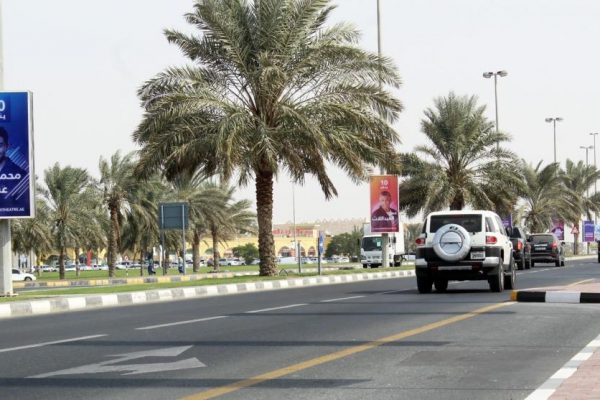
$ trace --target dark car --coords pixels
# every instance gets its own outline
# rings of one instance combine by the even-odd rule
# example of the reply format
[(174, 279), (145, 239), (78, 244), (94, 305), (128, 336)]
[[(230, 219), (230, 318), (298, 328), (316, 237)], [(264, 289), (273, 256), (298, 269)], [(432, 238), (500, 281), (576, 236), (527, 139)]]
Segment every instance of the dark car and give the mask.
[(557, 267), (565, 265), (564, 242), (560, 242), (554, 234), (550, 233), (545, 233), (543, 234), (533, 234), (528, 237), (528, 241), (531, 247), (531, 265), (532, 267), (537, 263), (543, 262), (548, 263), (554, 263)]
[(528, 269), (531, 267), (531, 254), (530, 252), (531, 248), (530, 244), (527, 240), (527, 236), (522, 227), (515, 226), (507, 230), (510, 234), (510, 239), (513, 245), (513, 258), (519, 270)]

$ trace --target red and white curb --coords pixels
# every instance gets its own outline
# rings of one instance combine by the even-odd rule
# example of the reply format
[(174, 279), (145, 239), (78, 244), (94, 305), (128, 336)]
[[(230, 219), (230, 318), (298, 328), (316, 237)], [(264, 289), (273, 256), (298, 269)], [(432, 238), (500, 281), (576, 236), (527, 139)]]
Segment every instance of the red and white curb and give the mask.
[(575, 373), (582, 363), (589, 359), (600, 346), (600, 335), (593, 340), (583, 349), (572, 358), (560, 369), (555, 373), (537, 389), (528, 396), (525, 400), (545, 400), (550, 398), (561, 384)]

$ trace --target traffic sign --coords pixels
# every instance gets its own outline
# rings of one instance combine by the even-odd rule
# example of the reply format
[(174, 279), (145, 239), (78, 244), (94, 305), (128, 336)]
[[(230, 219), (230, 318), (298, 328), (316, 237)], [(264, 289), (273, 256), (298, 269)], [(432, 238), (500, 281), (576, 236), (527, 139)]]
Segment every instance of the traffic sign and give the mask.
[(579, 234), (579, 231), (578, 226), (574, 225), (571, 231), (572, 234), (577, 235)]
[(319, 233), (318, 244), (318, 248), (319, 254), (323, 254), (324, 250), (324, 235), (323, 231), (320, 231)]

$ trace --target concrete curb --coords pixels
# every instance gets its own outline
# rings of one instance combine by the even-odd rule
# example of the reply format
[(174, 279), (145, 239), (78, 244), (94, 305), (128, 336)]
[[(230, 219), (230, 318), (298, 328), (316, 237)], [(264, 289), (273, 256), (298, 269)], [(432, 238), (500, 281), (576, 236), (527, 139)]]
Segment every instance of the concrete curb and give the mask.
[(59, 297), (49, 299), (0, 303), (0, 319), (64, 312), (79, 311), (109, 307), (123, 306), (208, 297), (261, 291), (324, 285), (349, 283), (372, 280), (408, 277), (416, 276), (414, 270), (400, 270), (383, 272), (309, 277), (244, 283), (163, 289), (111, 294)]
[(558, 291), (554, 290), (552, 291), (513, 291), (511, 294), (511, 300), (519, 302), (535, 302), (558, 303), (600, 303), (600, 293), (568, 291)]
[(127, 285), (150, 283), (183, 282), (197, 280), (223, 278), (229, 278), (237, 276), (258, 275), (258, 272), (248, 271), (230, 272), (182, 275), (152, 276), (117, 278), (95, 279), (69, 280), (33, 281), (27, 282), (13, 282), (13, 288), (44, 288), (92, 286)]

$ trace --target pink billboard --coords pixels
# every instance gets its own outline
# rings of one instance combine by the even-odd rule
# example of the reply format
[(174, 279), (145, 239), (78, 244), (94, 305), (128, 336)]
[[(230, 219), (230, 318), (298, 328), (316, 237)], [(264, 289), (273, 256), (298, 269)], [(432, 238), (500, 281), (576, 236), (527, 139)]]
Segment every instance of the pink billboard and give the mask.
[(384, 175), (382, 176), (371, 176), (370, 181), (370, 204), (371, 226), (371, 231), (375, 233), (390, 233), (399, 231), (398, 196), (398, 180), (396, 176), (390, 175)]

